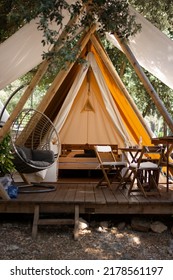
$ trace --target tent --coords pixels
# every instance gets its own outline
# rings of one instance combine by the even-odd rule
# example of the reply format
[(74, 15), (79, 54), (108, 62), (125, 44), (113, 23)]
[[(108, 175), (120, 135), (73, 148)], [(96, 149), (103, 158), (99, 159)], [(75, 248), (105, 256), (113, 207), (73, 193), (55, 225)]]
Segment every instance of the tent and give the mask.
[[(56, 125), (60, 134), (62, 143), (74, 143), (78, 142), (86, 143), (90, 142), (95, 143), (117, 143), (122, 146), (137, 144), (141, 136), (144, 144), (150, 144), (152, 133), (146, 124), (117, 74), (114, 68), (95, 35), (93, 35), (94, 31), (90, 30), (85, 36), (81, 50), (81, 56), (85, 57), (87, 62), (85, 65), (79, 65), (72, 63), (67, 70), (63, 70), (58, 74), (38, 108), (47, 114)], [(36, 24), (37, 20), (33, 20), (0, 45), (0, 60), (1, 64), (0, 71), (0, 88), (4, 88), (8, 84), (20, 77), (37, 65), (42, 61), (42, 54), (44, 49), (41, 44), (42, 32), (38, 30)], [(154, 26), (150, 26), (150, 32), (153, 38), (150, 56), (158, 49), (157, 56), (157, 60), (160, 54), (160, 61), (169, 65), (169, 72), (171, 73), (171, 67), (173, 67), (170, 54), (170, 50), (172, 50), (172, 42), (158, 30), (156, 31)], [(46, 61), (41, 64), (44, 65), (29, 86), (24, 94), (24, 100), (17, 105), (22, 107), (32, 90), (47, 69)], [(143, 37), (143, 46), (136, 44), (136, 58), (146, 45), (146, 29), (140, 33), (140, 41)], [(155, 35), (160, 36), (160, 40), (168, 44), (167, 49), (164, 49), (165, 57), (162, 56), (163, 48), (162, 44), (155, 46)], [(159, 75), (162, 81), (168, 84), (164, 77), (172, 81), (172, 78), (167, 75)], [(64, 10), (64, 25), (69, 21), (69, 14)], [(17, 107), (9, 122), (13, 119), (21, 107)], [(135, 38), (130, 38), (129, 45), (133, 44)], [(149, 23), (144, 19), (142, 25), (146, 26)], [(0, 137), (5, 131), (5, 126), (0, 132)], [(90, 52), (85, 53), (85, 49), (90, 49)], [(146, 52), (146, 62), (149, 59)], [(73, 0), (69, 0), (69, 3), (73, 3)], [(152, 64), (157, 65), (154, 60)], [(142, 18), (139, 15), (138, 20)], [(144, 68), (146, 63), (143, 63)]]
[[(122, 147), (129, 145), (134, 145), (138, 143), (140, 136), (142, 137), (144, 143), (149, 143), (152, 133), (140, 114), (125, 88), (120, 90), (120, 79), (104, 50), (102, 56), (107, 59), (109, 67), (107, 66), (94, 46), (93, 41), (95, 45), (101, 47), (100, 43), (95, 35), (91, 35), (81, 55), (87, 61), (83, 64), (79, 64), (75, 63), (53, 95), (50, 90), (50, 98), (48, 103), (43, 99), (38, 108), (42, 108), (42, 104), (46, 104), (44, 111), (53, 121), (60, 135), (61, 143), (66, 144), (117, 144)], [(111, 66), (114, 69), (112, 74), (109, 72)], [(56, 76), (53, 86), (56, 87)]]

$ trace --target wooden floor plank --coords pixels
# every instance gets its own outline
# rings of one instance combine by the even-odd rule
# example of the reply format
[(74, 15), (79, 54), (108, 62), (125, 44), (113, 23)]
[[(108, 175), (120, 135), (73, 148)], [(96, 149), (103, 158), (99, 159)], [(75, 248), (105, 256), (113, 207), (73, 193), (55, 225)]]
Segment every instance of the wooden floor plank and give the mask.
[(84, 203), (85, 199), (85, 184), (77, 184), (77, 190), (75, 196), (75, 203)]
[(68, 185), (70, 184), (65, 184), (59, 183), (61, 184), (58, 184), (56, 192), (56, 194), (53, 199), (53, 202), (62, 202), (64, 201), (64, 197), (65, 197), (68, 190)]
[(104, 188), (103, 186), (102, 190), (105, 196), (106, 202), (108, 204), (117, 203), (118, 202), (115, 196), (114, 195), (113, 190), (107, 187)]
[(128, 189), (124, 188), (126, 189), (121, 190), (120, 188), (120, 192), (127, 198), (129, 204), (139, 204), (140, 202), (140, 201), (137, 197), (137, 196), (133, 194), (133, 193), (129, 195), (128, 193)]
[(95, 196), (94, 185), (92, 184), (91, 183), (88, 187), (86, 183), (85, 188), (85, 203), (95, 203), (96, 199), (95, 201)]
[(118, 203), (121, 204), (128, 204), (129, 202), (128, 198), (124, 195), (120, 189), (119, 189), (115, 191), (116, 198)]
[(13, 199), (6, 201), (0, 198), (0, 213), (32, 213), (34, 205), (39, 204), (42, 210), (47, 211), (63, 211), (68, 213), (68, 211), (74, 211), (74, 205), (79, 204), (82, 210), (82, 213), (90, 213), (95, 211), (99, 213), (105, 211), (105, 213), (120, 213), (125, 214), (127, 210), (127, 214), (132, 213), (141, 214), (145, 213), (154, 214), (173, 213), (173, 191), (171, 188), (168, 193), (164, 187), (161, 191), (161, 196), (153, 196), (145, 198), (144, 196), (134, 193), (129, 196), (128, 197), (127, 190), (115, 190), (114, 184), (112, 190), (104, 187), (96, 188), (96, 184), (90, 180), (86, 182), (81, 180), (71, 181), (66, 180), (65, 182), (61, 181), (57, 181), (57, 188), (55, 191), (46, 193), (23, 193), (18, 195), (17, 199)]
[(95, 195), (96, 203), (101, 204), (106, 204), (106, 199), (103, 191), (102, 188), (98, 187), (99, 188), (95, 188)]
[(76, 184), (72, 185), (68, 185), (68, 189), (66, 194), (64, 198), (64, 201), (68, 203), (68, 202), (73, 203), (74, 203), (75, 199), (75, 195), (76, 195), (77, 188)]

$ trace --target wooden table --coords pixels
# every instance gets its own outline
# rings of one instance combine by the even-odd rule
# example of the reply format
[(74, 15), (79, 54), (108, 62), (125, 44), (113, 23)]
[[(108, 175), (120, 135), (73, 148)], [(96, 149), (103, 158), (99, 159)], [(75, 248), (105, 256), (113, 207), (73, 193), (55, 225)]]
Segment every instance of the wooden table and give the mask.
[[(142, 148), (136, 147), (127, 147), (125, 148), (119, 148), (119, 149), (125, 157), (128, 163), (131, 164), (129, 163), (137, 162), (137, 159), (139, 154), (142, 150)], [(128, 154), (130, 155), (131, 160), (129, 159)]]
[(162, 164), (166, 166), (167, 170), (167, 183), (166, 181), (167, 189), (168, 192), (169, 188), (169, 164), (170, 164), (169, 160), (170, 154), (173, 149), (173, 136), (163, 136), (165, 137), (154, 138), (153, 137), (151, 142), (156, 145), (161, 144), (165, 145), (166, 146), (166, 150), (165, 157), (166, 155), (166, 160), (165, 164), (164, 163)]

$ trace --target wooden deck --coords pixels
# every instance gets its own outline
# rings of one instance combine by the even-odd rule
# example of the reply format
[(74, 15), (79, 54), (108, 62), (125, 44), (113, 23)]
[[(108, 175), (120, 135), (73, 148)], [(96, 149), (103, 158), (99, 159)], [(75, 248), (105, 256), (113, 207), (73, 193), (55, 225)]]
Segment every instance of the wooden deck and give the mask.
[[(65, 180), (59, 180), (56, 184), (56, 190), (51, 192), (37, 193), (19, 193), (18, 198), (9, 200), (7, 201), (0, 199), (0, 213), (28, 213), (33, 214), (33, 227), (32, 234), (34, 238), (36, 237), (38, 228), (39, 225), (54, 224), (75, 224), (75, 237), (77, 240), (78, 236), (77, 230), (78, 228), (78, 220), (81, 214), (87, 213), (94, 214), (169, 214), (173, 214), (173, 191), (171, 188), (168, 193), (165, 186), (160, 186), (161, 190), (161, 196), (153, 196), (145, 198), (143, 195), (135, 194), (128, 196), (127, 193), (127, 189), (115, 191), (115, 185), (113, 184), (111, 189), (106, 187), (96, 188), (96, 181), (86, 181), (82, 179), (76, 181), (64, 179)], [(65, 213), (74, 214), (74, 218), (70, 219), (51, 219), (52, 213), (56, 214)], [(44, 213), (50, 215), (50, 219), (41, 219), (41, 217)]]

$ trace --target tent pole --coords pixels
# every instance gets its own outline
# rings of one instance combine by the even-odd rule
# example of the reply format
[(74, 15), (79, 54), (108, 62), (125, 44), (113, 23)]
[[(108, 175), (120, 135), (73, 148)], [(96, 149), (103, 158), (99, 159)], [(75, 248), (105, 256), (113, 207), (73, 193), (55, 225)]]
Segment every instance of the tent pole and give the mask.
[(149, 136), (152, 138), (152, 136), (151, 132), (148, 127), (137, 107), (132, 99), (124, 85), (119, 76), (116, 70), (113, 66), (109, 58), (106, 54), (100, 43), (94, 34), (91, 36), (91, 40), (93, 44), (103, 61), (105, 65), (111, 74), (112, 77), (117, 84), (119, 88), (124, 94), (128, 101), (130, 105), (136, 114), (142, 124), (146, 130)]
[[(45, 59), (40, 65), (35, 75), (32, 79), (29, 85), (23, 95), (20, 99), (18, 103), (10, 116), (7, 121), (4, 125), (0, 130), (0, 142), (3, 138), (5, 134), (9, 131), (11, 126), (13, 122), (24, 106), (26, 102), (32, 93), (37, 84), (38, 84), (47, 70), (50, 63), (50, 60)], [(66, 30), (67, 29), (63, 30), (58, 40), (64, 41), (63, 40), (64, 38), (65, 40), (68, 34)], [(78, 19), (78, 16), (75, 17), (69, 20), (68, 25), (70, 25), (70, 26), (76, 23)], [(57, 47), (58, 46), (53, 46), (52, 50), (54, 50), (58, 51), (62, 46), (62, 44), (61, 44)]]
[(136, 59), (128, 45), (125, 42), (125, 41), (120, 38), (119, 37), (117, 34), (113, 34), (120, 45), (124, 53), (133, 67), (136, 73), (143, 84), (146, 90), (154, 102), (158, 110), (163, 117), (166, 122), (168, 126), (171, 130), (173, 133), (173, 121), (170, 116), (164, 105), (162, 101), (159, 97), (157, 93), (150, 82)]
[(27, 100), (33, 91), (35, 87), (39, 82), (42, 77), (46, 71), (49, 64), (49, 63), (46, 59), (40, 66), (35, 75), (32, 79), (31, 82), (22, 96), (16, 106), (12, 113), (4, 125), (0, 130), (0, 142), (3, 138), (5, 134), (9, 131), (12, 124), (15, 119), (25, 104)]
[[(58, 89), (61, 85), (68, 74), (73, 66), (75, 62), (76, 61), (69, 63), (68, 68), (68, 70), (62, 70), (58, 73), (53, 82), (48, 90), (46, 94), (39, 105), (37, 109), (38, 110), (42, 112), (44, 112), (51, 101), (52, 99), (55, 95)], [(96, 25), (93, 25), (89, 31), (87, 32), (79, 43), (80, 47), (80, 51), (82, 51), (88, 42), (92, 33), (95, 31), (96, 27)], [(77, 58), (80, 54), (78, 54)]]

